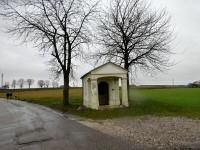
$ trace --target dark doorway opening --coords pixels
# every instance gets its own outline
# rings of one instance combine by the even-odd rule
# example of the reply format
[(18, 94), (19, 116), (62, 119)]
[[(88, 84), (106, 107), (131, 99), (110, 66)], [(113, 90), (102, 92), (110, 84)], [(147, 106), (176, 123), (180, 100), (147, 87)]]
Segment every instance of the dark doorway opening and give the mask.
[(109, 105), (109, 88), (108, 83), (104, 82), (100, 82), (98, 85), (98, 89), (99, 99), (99, 105)]

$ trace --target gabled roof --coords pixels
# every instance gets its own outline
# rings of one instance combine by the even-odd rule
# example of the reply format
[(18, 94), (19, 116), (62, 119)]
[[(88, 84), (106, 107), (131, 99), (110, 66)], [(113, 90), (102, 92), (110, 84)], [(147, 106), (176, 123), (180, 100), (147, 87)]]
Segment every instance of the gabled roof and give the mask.
[(82, 76), (81, 79), (82, 79), (86, 76), (90, 74), (90, 73), (99, 69), (109, 64), (111, 64), (125, 71), (127, 71), (127, 69), (124, 69), (124, 68), (120, 66), (115, 64), (116, 63), (109, 62), (107, 63), (106, 63), (100, 66), (93, 69)]

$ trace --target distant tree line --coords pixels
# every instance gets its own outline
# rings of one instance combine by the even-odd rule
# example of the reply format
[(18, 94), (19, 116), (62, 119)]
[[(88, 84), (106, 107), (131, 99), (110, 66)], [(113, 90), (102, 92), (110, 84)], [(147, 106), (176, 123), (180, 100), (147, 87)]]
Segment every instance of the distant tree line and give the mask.
[[(11, 86), (9, 82), (5, 82), (5, 84), (2, 88), (6, 89), (13, 88), (11, 89), (21, 88), (21, 89), (25, 87), (25, 86), (29, 88), (31, 88), (35, 82), (35, 80), (33, 79), (26, 79), (26, 80), (22, 78), (21, 78), (17, 80), (14, 79), (11, 84)], [(38, 87), (41, 88), (47, 88), (51, 87), (55, 88), (59, 87), (59, 83), (57, 81), (53, 81), (51, 82), (48, 80), (38, 80), (37, 83)]]
[(191, 83), (190, 84), (189, 82), (188, 87), (195, 88), (200, 88), (200, 81), (196, 81)]

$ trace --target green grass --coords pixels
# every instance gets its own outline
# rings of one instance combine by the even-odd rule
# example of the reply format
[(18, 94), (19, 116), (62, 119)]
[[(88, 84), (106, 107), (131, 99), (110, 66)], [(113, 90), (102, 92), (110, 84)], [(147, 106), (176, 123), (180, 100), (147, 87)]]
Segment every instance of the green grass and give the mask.
[[(62, 89), (54, 90), (23, 91), (13, 92), (16, 96), (23, 100), (47, 106), (56, 109), (66, 112), (84, 117), (96, 119), (102, 119), (129, 116), (153, 115), (160, 116), (182, 116), (196, 118), (200, 118), (200, 88), (182, 88), (160, 89), (140, 89), (130, 88), (130, 108), (116, 109), (105, 110), (97, 111), (88, 109), (80, 111), (77, 111), (77, 109), (82, 103), (82, 88), (76, 88), (74, 89), (70, 89), (70, 106), (66, 107), (62, 106)], [(0, 98), (6, 94), (0, 93)]]
[(84, 117), (94, 118), (97, 119), (112, 118), (128, 116), (154, 115), (157, 116), (181, 116), (195, 118), (200, 118), (200, 89), (195, 89), (183, 88), (181, 89), (175, 88), (173, 89), (131, 89), (130, 92), (130, 107), (128, 108), (120, 109), (116, 109), (100, 111), (95, 111), (91, 110), (78, 114)]
[(174, 88), (170, 89), (146, 89), (134, 90), (130, 93), (132, 101), (131, 102), (132, 107), (136, 109), (135, 111), (139, 111), (140, 110), (143, 114), (162, 115), (169, 115), (195, 117), (200, 117), (200, 89), (184, 88)]

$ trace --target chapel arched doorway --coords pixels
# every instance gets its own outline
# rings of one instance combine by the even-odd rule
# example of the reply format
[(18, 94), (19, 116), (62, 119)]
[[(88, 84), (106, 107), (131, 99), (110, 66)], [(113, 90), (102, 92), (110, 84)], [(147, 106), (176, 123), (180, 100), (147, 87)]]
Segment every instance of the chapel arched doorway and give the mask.
[(99, 101), (99, 105), (109, 105), (109, 87), (108, 83), (104, 82), (100, 82), (98, 85), (98, 93)]

